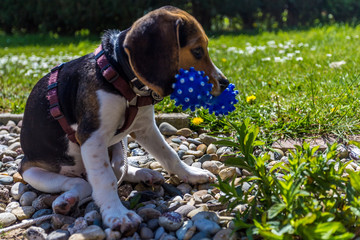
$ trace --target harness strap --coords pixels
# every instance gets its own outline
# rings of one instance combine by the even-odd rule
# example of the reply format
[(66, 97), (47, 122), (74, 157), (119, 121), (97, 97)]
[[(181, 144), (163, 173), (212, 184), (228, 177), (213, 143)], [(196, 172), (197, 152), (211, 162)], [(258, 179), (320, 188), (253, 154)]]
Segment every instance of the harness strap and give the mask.
[(94, 52), (96, 61), (101, 70), (101, 72), (103, 76), (109, 83), (113, 84), (116, 89), (130, 102), (132, 99), (136, 97), (136, 95), (125, 80), (122, 79), (116, 71), (111, 65), (107, 59), (102, 48), (102, 47), (101, 43), (100, 45)]
[(57, 82), (59, 70), (62, 68), (63, 64), (60, 64), (52, 69), (48, 80), (47, 97), (50, 107), (49, 105), (49, 110), (52, 117), (59, 122), (60, 125), (64, 131), (67, 135), (68, 139), (74, 143), (79, 144), (75, 136), (76, 131), (69, 125), (67, 120), (63, 114), (60, 107), (59, 102), (57, 90)]
[[(124, 80), (111, 65), (105, 55), (101, 44), (94, 52), (96, 61), (101, 70), (103, 77), (110, 83), (124, 96), (128, 103), (126, 110), (125, 117), (125, 121), (122, 127), (116, 131), (115, 135), (119, 134), (129, 128), (133, 122), (136, 116), (138, 111), (138, 107), (141, 107), (157, 103), (162, 99), (154, 93), (151, 94), (151, 96), (137, 96), (130, 86), (129, 83)], [(59, 72), (63, 65), (63, 63), (52, 69), (49, 78), (48, 83), (47, 94), (47, 98), (49, 102), (49, 110), (52, 117), (57, 120), (64, 131), (67, 135), (68, 139), (74, 143), (79, 144), (75, 136), (76, 132), (69, 124), (66, 118), (62, 112), (59, 104), (58, 93), (57, 89), (58, 83), (57, 81)]]
[[(101, 70), (103, 77), (110, 83), (120, 92), (122, 96), (124, 96), (128, 103), (128, 107), (126, 109), (125, 117), (125, 121), (122, 127), (116, 131), (115, 135), (119, 134), (129, 128), (133, 122), (136, 116), (138, 111), (138, 107), (146, 106), (157, 103), (152, 96), (137, 96), (136, 94), (130, 86), (128, 82), (121, 77), (112, 66), (109, 62), (105, 55), (104, 51), (101, 44), (100, 44), (98, 48), (94, 52), (96, 61)], [(137, 101), (134, 104), (133, 101)]]

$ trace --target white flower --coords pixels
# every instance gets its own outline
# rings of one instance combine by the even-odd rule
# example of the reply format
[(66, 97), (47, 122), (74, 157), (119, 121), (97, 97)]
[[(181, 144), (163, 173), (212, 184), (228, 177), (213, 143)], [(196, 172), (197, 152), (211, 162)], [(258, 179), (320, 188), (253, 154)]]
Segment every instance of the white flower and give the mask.
[(0, 66), (5, 65), (8, 61), (8, 60), (6, 56), (2, 58), (0, 58)]
[(33, 70), (31, 69), (30, 69), (23, 75), (28, 76), (29, 76), (33, 74)]
[(268, 41), (267, 44), (270, 45), (275, 45), (276, 44), (274, 40), (270, 40), (272, 41)]
[(342, 61), (334, 62), (330, 63), (329, 66), (331, 68), (339, 68), (343, 65), (347, 63), (343, 60)]
[(303, 58), (302, 57), (298, 57), (297, 56), (296, 61), (303, 61)]
[(352, 38), (350, 36), (346, 36), (346, 39), (349, 40)]
[(236, 52), (238, 49), (235, 47), (229, 47), (227, 50), (227, 52)]
[(10, 60), (12, 63), (16, 63), (19, 59), (19, 57), (17, 56), (12, 56)]
[(247, 45), (246, 50), (247, 54), (251, 55), (256, 51), (256, 47), (248, 46)]
[(295, 54), (300, 54), (300, 50), (295, 50)]
[(265, 57), (267, 58), (262, 58), (261, 61), (271, 61), (271, 58), (269, 57)]
[(281, 62), (281, 63), (285, 61), (285, 60), (280, 57), (275, 57), (274, 60), (276, 62)]
[(285, 50), (281, 49), (280, 51), (279, 49), (279, 54), (284, 54), (285, 52)]
[(314, 51), (316, 50), (316, 47), (313, 47), (309, 50)]
[(290, 58), (291, 58), (296, 54), (294, 53), (287, 53), (287, 57)]
[(48, 63), (46, 62), (42, 62), (41, 67), (41, 68), (46, 69), (50, 68), (49, 67)]
[(326, 54), (327, 57), (331, 57), (333, 55), (331, 54)]
[(315, 64), (316, 67), (321, 68), (322, 66), (318, 64)]

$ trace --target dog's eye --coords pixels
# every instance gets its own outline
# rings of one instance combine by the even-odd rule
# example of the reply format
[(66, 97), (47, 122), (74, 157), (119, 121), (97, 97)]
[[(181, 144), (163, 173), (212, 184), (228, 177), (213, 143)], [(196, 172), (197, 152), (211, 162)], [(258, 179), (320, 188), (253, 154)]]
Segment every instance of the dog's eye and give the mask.
[(202, 47), (198, 47), (196, 48), (191, 50), (192, 53), (196, 59), (201, 59), (203, 57), (204, 53), (204, 51)]

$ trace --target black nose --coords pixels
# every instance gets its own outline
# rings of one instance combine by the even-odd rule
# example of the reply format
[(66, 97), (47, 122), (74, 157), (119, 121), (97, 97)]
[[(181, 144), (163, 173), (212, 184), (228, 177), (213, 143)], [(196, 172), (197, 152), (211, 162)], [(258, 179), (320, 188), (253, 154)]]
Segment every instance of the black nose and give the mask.
[(229, 81), (225, 78), (223, 78), (219, 80), (219, 84), (221, 92), (225, 90), (227, 88), (229, 84)]

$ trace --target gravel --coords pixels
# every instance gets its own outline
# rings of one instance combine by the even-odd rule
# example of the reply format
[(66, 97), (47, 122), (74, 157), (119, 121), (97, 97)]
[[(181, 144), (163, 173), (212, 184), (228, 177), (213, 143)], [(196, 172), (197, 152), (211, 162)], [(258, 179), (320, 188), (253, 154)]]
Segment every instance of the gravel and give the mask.
[[(132, 140), (129, 144), (129, 164), (136, 166), (153, 169), (160, 172), (165, 177), (165, 184), (154, 186), (149, 186), (143, 183), (136, 184), (125, 182), (121, 185), (118, 192), (124, 205), (129, 208), (135, 196), (141, 195), (136, 212), (142, 217), (143, 221), (137, 230), (132, 236), (122, 237), (120, 232), (102, 227), (100, 211), (93, 200), (79, 207), (68, 216), (56, 214), (50, 220), (26, 229), (21, 229), (26, 239), (43, 239), (56, 240), (69, 239), (73, 240), (80, 239), (193, 239), (236, 239), (236, 235), (231, 235), (230, 227), (236, 211), (243, 211), (247, 208), (247, 204), (237, 206), (231, 213), (226, 210), (228, 204), (223, 204), (218, 201), (221, 195), (219, 190), (214, 188), (211, 184), (192, 185), (181, 181), (175, 176), (169, 175), (155, 159), (150, 155), (136, 142)], [(51, 204), (57, 195), (45, 193), (36, 190), (23, 181), (17, 170), (18, 165), (23, 155), (20, 143), (20, 124), (10, 121), (6, 125), (0, 126), (0, 225), (4, 227), (17, 223), (24, 219), (36, 218), (45, 215), (52, 214)], [(234, 156), (233, 149), (228, 147), (218, 147), (213, 143), (219, 139), (205, 133), (199, 134), (186, 127), (178, 129), (168, 123), (162, 123), (160, 129), (166, 140), (186, 164), (208, 170), (222, 179), (230, 179), (235, 177), (235, 183), (239, 182), (244, 176), (252, 176), (247, 170), (224, 166), (223, 161), (229, 156)], [(340, 144), (338, 148), (338, 156), (345, 162), (353, 160), (347, 167), (355, 171), (360, 171), (360, 167), (357, 161), (360, 159), (360, 149), (353, 145)], [(288, 162), (287, 151), (283, 146), (268, 152), (272, 160), (268, 165), (269, 169), (279, 162)], [(246, 191), (250, 188), (250, 184), (244, 183), (241, 190)], [(257, 150), (254, 155), (266, 154)]]

